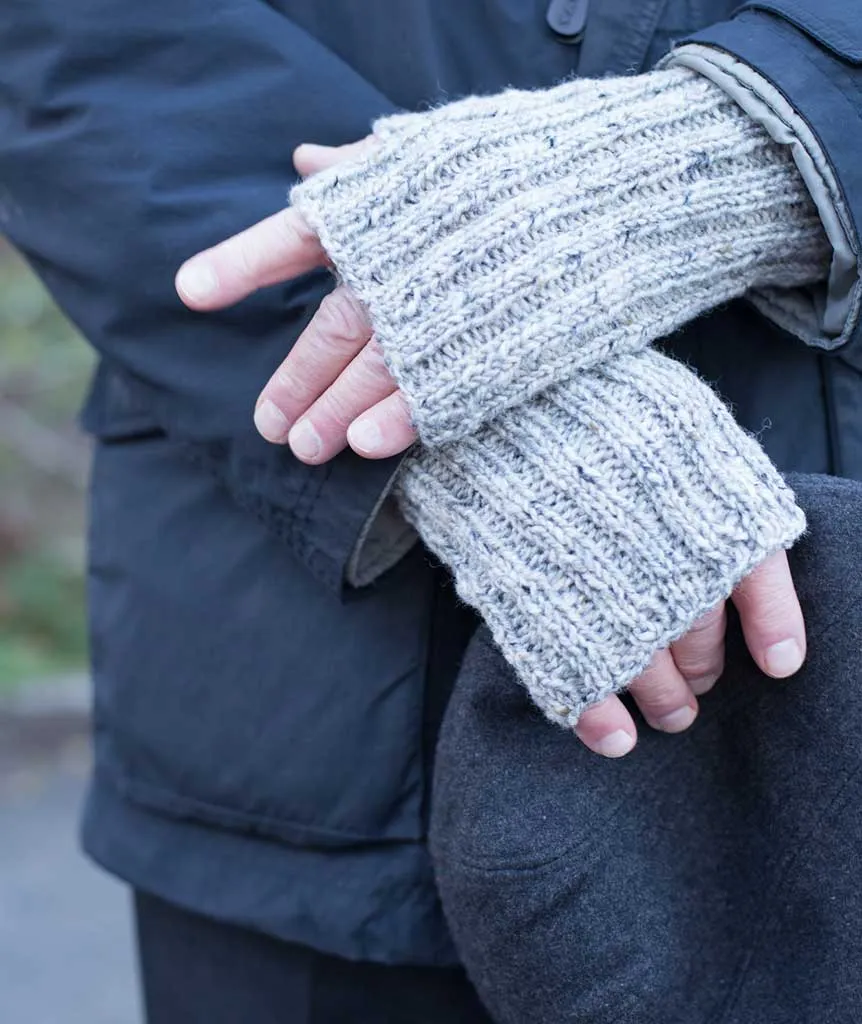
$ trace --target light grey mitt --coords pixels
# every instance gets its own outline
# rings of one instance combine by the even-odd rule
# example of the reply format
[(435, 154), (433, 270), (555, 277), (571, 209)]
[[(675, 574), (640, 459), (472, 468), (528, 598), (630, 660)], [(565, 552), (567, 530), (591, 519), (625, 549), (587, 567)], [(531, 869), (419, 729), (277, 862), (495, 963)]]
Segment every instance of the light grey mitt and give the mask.
[(375, 124), (381, 147), (366, 160), (318, 174), (293, 190), (292, 202), (317, 232), (338, 273), (366, 304), (392, 374), (406, 396), (422, 441), (432, 445), (470, 433), (490, 418), (615, 353), (640, 349), (714, 306), (760, 286), (790, 287), (825, 278), (830, 250), (816, 212), (787, 147), (780, 146), (715, 84), (686, 68), (675, 68), (627, 78), (573, 81), (549, 90), (470, 98), (421, 114), (396, 115)]
[(680, 637), (770, 553), (790, 546), (806, 525), (792, 494), (755, 439), (743, 432), (712, 390), (683, 365), (651, 350), (605, 362), (493, 421), (472, 436), (434, 449), (416, 449), (403, 466), (397, 491), (402, 508), (431, 550), (453, 570), (459, 594), (482, 615), (501, 649), (542, 711), (559, 724), (573, 726), (584, 709), (626, 686), (645, 669), (654, 652)]
[(572, 727), (586, 707), (623, 688), (645, 668), (654, 653), (682, 635), (767, 556), (791, 544), (805, 528), (803, 513), (756, 441), (741, 430), (710, 388), (686, 368), (649, 349), (649, 343), (720, 303), (762, 286), (795, 287), (826, 278), (831, 252), (812, 201), (789, 155), (710, 81), (679, 67), (630, 78), (574, 81), (545, 92), (514, 92), (459, 102), (430, 112), (386, 119), (374, 126), (382, 144), (368, 159), (315, 176), (294, 190), (293, 201), (318, 233), (338, 273), (366, 304), (393, 375), (408, 400), (422, 443), (404, 463), (396, 492), (402, 508), (429, 547), (452, 569), (461, 595), (479, 611), (540, 709), (554, 721)]

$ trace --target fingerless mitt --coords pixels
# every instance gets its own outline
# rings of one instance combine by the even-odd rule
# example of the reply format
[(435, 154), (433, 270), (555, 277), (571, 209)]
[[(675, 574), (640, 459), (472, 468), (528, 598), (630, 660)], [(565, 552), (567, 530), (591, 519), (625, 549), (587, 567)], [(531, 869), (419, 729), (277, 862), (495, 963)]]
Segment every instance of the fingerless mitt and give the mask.
[(550, 90), (472, 97), (425, 113), (398, 115), (377, 122), (378, 149), (367, 159), (318, 174), (294, 189), (291, 200), (318, 234), (339, 275), (366, 304), (391, 372), (407, 399), (422, 441), (434, 445), (469, 434), (500, 412), (617, 353), (638, 350), (714, 306), (759, 286), (791, 287), (826, 277), (830, 250), (813, 204), (786, 148), (777, 144), (715, 84), (686, 68), (674, 68), (618, 79), (571, 81)]
[(696, 620), (730, 594), (735, 585), (770, 554), (791, 545), (806, 525), (792, 494), (755, 439), (744, 433), (712, 390), (684, 366), (651, 350), (623, 356), (580, 374), (520, 408), (507, 412), (472, 436), (435, 448), (415, 449), (403, 466), (398, 486), (401, 508), (434, 553), (452, 569), (460, 595), (479, 612), (537, 705), (551, 721), (573, 727), (585, 708), (624, 688), (645, 669), (653, 654), (687, 632)]

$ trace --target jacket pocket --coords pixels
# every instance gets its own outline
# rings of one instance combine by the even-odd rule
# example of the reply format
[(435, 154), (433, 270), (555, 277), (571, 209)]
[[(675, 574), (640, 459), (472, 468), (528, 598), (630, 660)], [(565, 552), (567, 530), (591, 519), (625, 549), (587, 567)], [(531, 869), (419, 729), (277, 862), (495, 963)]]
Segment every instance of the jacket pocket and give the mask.
[(161, 813), (307, 845), (339, 847), (368, 841), (416, 839), (423, 834), (424, 773), (422, 743), (427, 634), (434, 575), (418, 552), (375, 586), (342, 598), (320, 584), (254, 516), (239, 509), (214, 478), (185, 457), (184, 446), (163, 437), (97, 445), (92, 490), (89, 589), (94, 680), (97, 772), (126, 797)]

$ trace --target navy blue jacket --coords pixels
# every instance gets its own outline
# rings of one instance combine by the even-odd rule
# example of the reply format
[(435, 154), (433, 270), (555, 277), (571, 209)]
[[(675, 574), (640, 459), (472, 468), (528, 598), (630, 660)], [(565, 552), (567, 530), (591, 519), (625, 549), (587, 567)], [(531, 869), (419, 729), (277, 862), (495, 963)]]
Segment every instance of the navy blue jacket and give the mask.
[(862, 27), (855, 0), (766, 0), (739, 6), (730, 0), (592, 0), (584, 39), (574, 46), (547, 28), (544, 0), (150, 0), (139, 5), (112, 0), (5, 0), (0, 7), (0, 229), (20, 248), (102, 357), (83, 421), (98, 440), (92, 495), (90, 602), (96, 705), (96, 771), (84, 829), (86, 848), (115, 873), (176, 903), (342, 955), (392, 961), (447, 963), (454, 955), (440, 915), (425, 846), (430, 758), (436, 727), (471, 620), (419, 550), (368, 589), (347, 587), (344, 568), (398, 461), (363, 462), (349, 453), (315, 470), (257, 438), (249, 418), (254, 397), (330, 285), (322, 273), (263, 291), (232, 310), (205, 318), (181, 307), (172, 278), (183, 258), (279, 208), (292, 181), (290, 149), (302, 140), (336, 143), (361, 137), (379, 114), (506, 86), (548, 86), (567, 74), (623, 74), (653, 66), (677, 40), (695, 39), (694, 57), (796, 145), (837, 249), (829, 292), (811, 298), (816, 321), (806, 344), (741, 301), (698, 321), (667, 343), (714, 381), (782, 468), (862, 477), (862, 359), (857, 256), (862, 208)]

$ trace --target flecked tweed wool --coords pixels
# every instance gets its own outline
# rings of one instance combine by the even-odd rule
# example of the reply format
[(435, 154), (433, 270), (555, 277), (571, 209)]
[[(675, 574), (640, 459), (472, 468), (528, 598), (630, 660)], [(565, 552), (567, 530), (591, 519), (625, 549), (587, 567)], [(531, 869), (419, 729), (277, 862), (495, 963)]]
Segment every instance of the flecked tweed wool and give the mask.
[(492, 421), (472, 436), (435, 449), (419, 449), (406, 460), (398, 483), (401, 507), (427, 544), (453, 571), (460, 595), (481, 613), (501, 649), (542, 711), (558, 724), (574, 725), (583, 709), (626, 686), (645, 669), (654, 653), (682, 635), (770, 553), (790, 545), (804, 530), (805, 520), (791, 493), (756, 441), (740, 429), (713, 391), (684, 366), (652, 350), (611, 359)]
[(649, 343), (718, 304), (762, 286), (793, 287), (826, 278), (830, 251), (816, 211), (789, 155), (714, 85), (683, 68), (623, 79), (571, 82), (550, 91), (468, 99), (424, 114), (390, 117), (374, 127), (382, 146), (363, 162), (320, 174), (294, 190), (293, 202), (316, 230), (338, 273), (365, 303), (395, 379), (408, 399), (422, 443), (404, 462), (396, 490), (402, 509), (432, 551), (452, 569), (461, 596), (478, 610), (539, 707), (553, 721), (572, 727), (585, 708), (624, 688), (646, 667), (654, 653), (681, 636), (769, 554), (791, 545), (805, 528), (804, 515), (756, 441), (740, 429), (716, 395), (687, 368), (649, 349)]
[(675, 68), (629, 78), (573, 81), (544, 92), (510, 92), (486, 98), (469, 98), (424, 114), (398, 115), (375, 124), (382, 146), (366, 160), (320, 173), (293, 190), (292, 201), (316, 231), (342, 279), (366, 304), (392, 374), (406, 396), (422, 441), (433, 445), (472, 432), (484, 421), (617, 352), (640, 349), (711, 308), (758, 286), (792, 286), (823, 278), (830, 251), (814, 206), (786, 148), (778, 145), (718, 87), (689, 69)]

